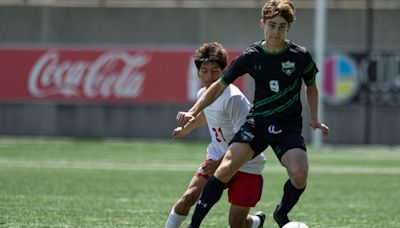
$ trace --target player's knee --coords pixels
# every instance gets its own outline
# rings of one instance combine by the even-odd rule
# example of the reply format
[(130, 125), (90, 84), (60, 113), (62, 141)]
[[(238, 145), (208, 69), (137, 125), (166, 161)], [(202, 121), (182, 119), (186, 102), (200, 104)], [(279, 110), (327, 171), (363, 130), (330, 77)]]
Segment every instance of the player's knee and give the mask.
[(232, 175), (233, 172), (233, 175), (236, 171), (237, 170), (233, 170), (231, 161), (227, 161), (220, 165), (214, 174), (215, 177), (219, 180), (223, 182), (225, 182), (229, 181), (229, 180)]
[(292, 172), (291, 178), (294, 186), (298, 188), (303, 188), (306, 186), (308, 174), (308, 166), (304, 166), (297, 169)]

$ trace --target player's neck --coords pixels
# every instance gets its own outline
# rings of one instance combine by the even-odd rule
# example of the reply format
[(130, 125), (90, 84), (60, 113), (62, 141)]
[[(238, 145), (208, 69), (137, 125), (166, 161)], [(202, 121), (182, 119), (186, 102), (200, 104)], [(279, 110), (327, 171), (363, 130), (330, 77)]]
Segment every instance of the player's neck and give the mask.
[(284, 39), (281, 43), (277, 44), (272, 44), (269, 42), (265, 40), (264, 40), (262, 44), (266, 51), (267, 50), (269, 52), (278, 52), (285, 48), (285, 42)]

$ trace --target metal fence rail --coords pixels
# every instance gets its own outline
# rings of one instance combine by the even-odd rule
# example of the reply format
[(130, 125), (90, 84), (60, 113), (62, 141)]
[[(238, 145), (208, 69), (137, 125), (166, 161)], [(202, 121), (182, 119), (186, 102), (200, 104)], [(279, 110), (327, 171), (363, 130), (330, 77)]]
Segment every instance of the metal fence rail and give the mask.
[[(178, 7), (185, 8), (208, 7), (241, 8), (259, 8), (264, 4), (265, 0), (0, 0), (0, 5), (40, 6), (74, 7), (147, 7), (174, 8)], [(372, 8), (381, 9), (400, 9), (400, 0), (327, 0), (327, 4), (328, 8), (353, 9), (366, 9), (369, 1), (370, 1)], [(297, 8), (315, 8), (315, 0), (293, 0)]]

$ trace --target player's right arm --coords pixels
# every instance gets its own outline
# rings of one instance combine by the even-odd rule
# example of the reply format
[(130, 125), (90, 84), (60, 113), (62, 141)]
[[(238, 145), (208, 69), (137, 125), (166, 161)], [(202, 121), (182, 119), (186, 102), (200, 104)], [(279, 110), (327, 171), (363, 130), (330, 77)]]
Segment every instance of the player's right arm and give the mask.
[[(207, 121), (204, 112), (200, 112), (194, 121), (188, 122), (185, 126), (181, 127), (178, 127), (173, 130), (172, 135), (173, 139), (176, 139), (181, 138), (188, 134), (190, 134), (193, 129), (197, 128), (206, 124), (207, 124)], [(182, 115), (183, 112), (179, 112), (177, 116)]]
[(205, 94), (201, 97), (197, 101), (188, 112), (182, 112), (181, 115), (177, 116), (177, 118), (178, 122), (182, 125), (184, 125), (189, 122), (195, 121), (195, 118), (196, 120), (198, 114), (206, 107), (213, 103), (223, 92), (227, 86), (220, 80), (217, 80), (206, 90)]
[(178, 122), (182, 125), (186, 124), (186, 123), (194, 120), (198, 113), (200, 113), (203, 109), (211, 104), (221, 95), (228, 85), (234, 81), (235, 79), (244, 74), (248, 72), (246, 71), (248, 70), (246, 57), (250, 51), (247, 50), (234, 59), (223, 74), (220, 79), (216, 81), (212, 84), (210, 86), (206, 91), (201, 98), (197, 100), (197, 101), (192, 108), (178, 119), (177, 117)]

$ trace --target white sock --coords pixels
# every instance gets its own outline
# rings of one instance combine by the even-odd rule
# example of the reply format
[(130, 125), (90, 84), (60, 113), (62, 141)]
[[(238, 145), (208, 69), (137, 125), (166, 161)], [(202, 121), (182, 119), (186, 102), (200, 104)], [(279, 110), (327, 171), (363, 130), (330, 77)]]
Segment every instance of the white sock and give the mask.
[(260, 216), (251, 215), (252, 220), (253, 222), (251, 228), (258, 228), (260, 226), (261, 222), (260, 218), (258, 217)]
[(187, 216), (185, 215), (180, 215), (176, 213), (174, 208), (172, 208), (172, 209), (167, 220), (165, 228), (179, 228), (179, 227), (183, 221), (184, 221)]

